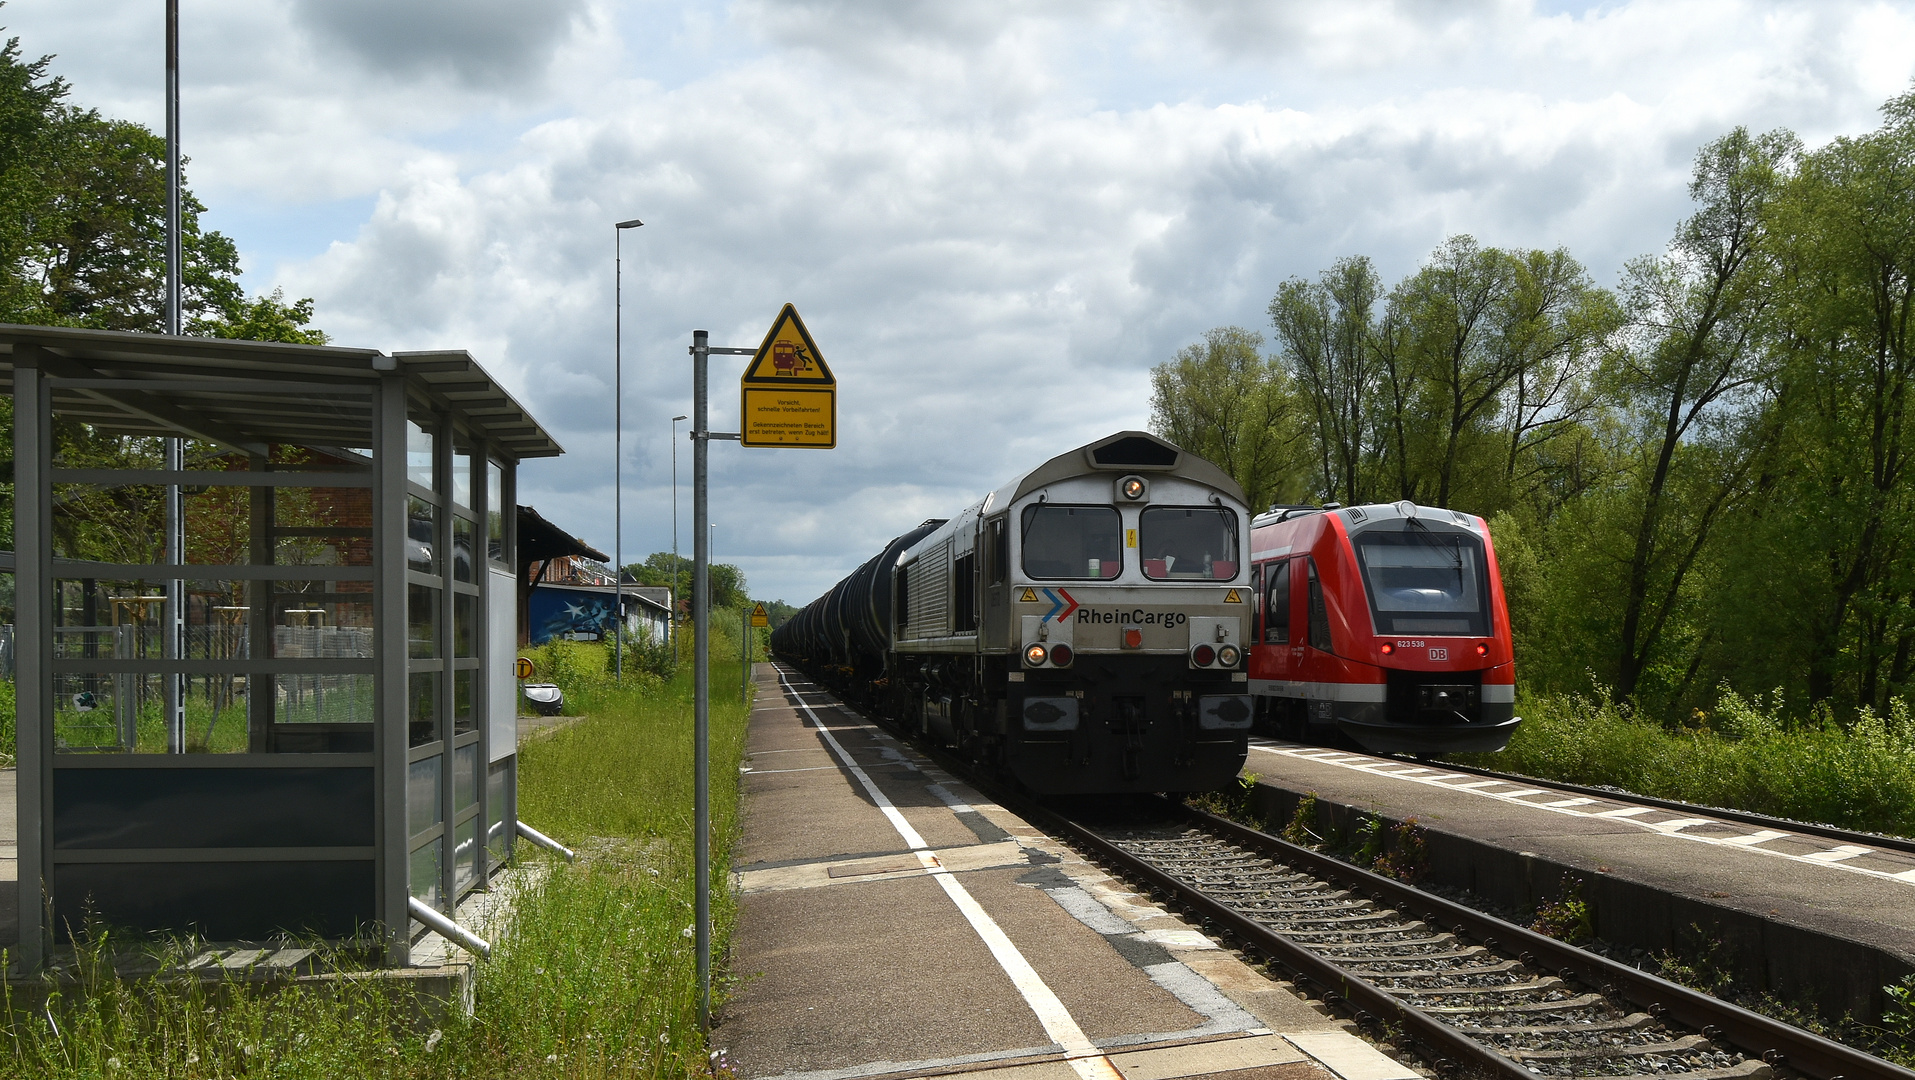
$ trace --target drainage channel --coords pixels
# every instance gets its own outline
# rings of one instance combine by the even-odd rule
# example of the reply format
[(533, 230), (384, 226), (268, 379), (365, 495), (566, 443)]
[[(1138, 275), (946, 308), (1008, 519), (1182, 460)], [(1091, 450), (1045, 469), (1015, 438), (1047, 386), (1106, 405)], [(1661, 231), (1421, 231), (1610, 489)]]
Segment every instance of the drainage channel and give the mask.
[(1915, 1073), (1883, 1060), (1257, 831), (1166, 802), (1161, 816), (1143, 823), (1090, 824), (1027, 805), (1017, 811), (1121, 876), (1175, 903), (1236, 946), (1378, 1034), (1411, 1044), (1439, 1073), (1502, 1076), (1688, 1077), (1692, 1080), (1763, 1080), (1803, 1076), (1824, 1080), (1915, 1080)]

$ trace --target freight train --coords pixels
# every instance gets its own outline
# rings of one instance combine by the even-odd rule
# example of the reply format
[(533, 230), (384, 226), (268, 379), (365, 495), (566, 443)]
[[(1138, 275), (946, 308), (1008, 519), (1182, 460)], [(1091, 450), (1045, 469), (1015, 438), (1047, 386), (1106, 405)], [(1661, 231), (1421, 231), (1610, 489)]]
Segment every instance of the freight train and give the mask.
[(1373, 753), (1426, 755), (1502, 751), (1521, 720), (1514, 715), (1514, 673), (1511, 633), (1497, 560), (1487, 526), (1480, 517), (1405, 501), (1386, 505), (1275, 508), (1252, 523), (1251, 578), (1257, 613), (1249, 662), (1249, 686), (1256, 699), (1259, 724), (1289, 738), (1322, 743), (1341, 735)]
[(1214, 464), (1150, 434), (1128, 430), (1056, 456), (946, 520), (931, 520), (904, 534), (777, 630), (770, 639), (774, 653), (847, 698), (998, 769), (1037, 794), (1210, 791), (1233, 782), (1244, 762), (1253, 715), (1245, 653), (1254, 617), (1249, 518), (1240, 486)]

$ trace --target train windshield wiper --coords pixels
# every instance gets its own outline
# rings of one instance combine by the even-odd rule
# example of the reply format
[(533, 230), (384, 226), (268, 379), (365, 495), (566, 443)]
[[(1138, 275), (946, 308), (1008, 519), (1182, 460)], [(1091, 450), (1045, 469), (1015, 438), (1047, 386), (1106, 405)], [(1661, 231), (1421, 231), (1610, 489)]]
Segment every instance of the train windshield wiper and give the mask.
[(1445, 544), (1439, 541), (1431, 531), (1419, 520), (1413, 517), (1405, 519), (1407, 523), (1406, 531), (1412, 531), (1424, 545), (1447, 555), (1451, 561), (1452, 567), (1458, 574), (1460, 579), (1464, 567), (1459, 543)]

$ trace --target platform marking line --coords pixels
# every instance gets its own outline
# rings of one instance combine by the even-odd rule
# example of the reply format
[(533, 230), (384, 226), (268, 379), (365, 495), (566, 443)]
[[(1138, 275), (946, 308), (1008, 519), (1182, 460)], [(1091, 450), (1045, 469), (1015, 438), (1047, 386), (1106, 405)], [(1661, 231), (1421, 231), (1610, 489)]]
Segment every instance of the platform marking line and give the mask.
[(1443, 783), (1438, 777), (1408, 775), (1385, 771), (1390, 762), (1375, 758), (1323, 753), (1319, 748), (1252, 743), (1250, 749), (1326, 764), (1423, 785), (1487, 797), (1568, 816), (1602, 819), (1635, 825), (1662, 835), (1699, 843), (1731, 847), (1764, 855), (1886, 880), (1915, 884), (1915, 870), (1896, 871), (1849, 864), (1849, 860), (1865, 854), (1895, 857), (1903, 853), (1846, 845), (1805, 855), (1760, 846), (1772, 840), (1788, 837), (1814, 842), (1811, 835), (1762, 830), (1737, 836), (1710, 836), (1685, 832), (1687, 825), (1705, 822), (1735, 827), (1742, 823), (1709, 819), (1689, 819), (1679, 828), (1668, 827), (1681, 819), (1640, 820), (1638, 815), (1672, 812), (1658, 807), (1626, 807), (1590, 812), (1576, 807), (1601, 804), (1595, 799), (1575, 798), (1546, 803), (1522, 801), (1511, 793), (1487, 790), (1480, 786)]
[(1036, 1016), (1044, 1030), (1063, 1050), (1066, 1062), (1082, 1080), (1122, 1080), (1122, 1076), (1108, 1058), (1094, 1045), (1060, 1000), (1005, 933), (962, 884), (930, 854), (929, 845), (817, 717), (808, 704), (799, 704), (847, 771), (851, 772), (911, 850), (917, 853), (930, 877), (936, 880), (977, 933)]

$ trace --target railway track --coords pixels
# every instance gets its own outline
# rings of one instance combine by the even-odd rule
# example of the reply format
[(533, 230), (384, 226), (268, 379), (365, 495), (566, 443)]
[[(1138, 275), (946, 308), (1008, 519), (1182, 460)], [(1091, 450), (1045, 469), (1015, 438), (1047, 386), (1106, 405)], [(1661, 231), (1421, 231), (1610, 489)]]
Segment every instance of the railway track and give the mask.
[(1407, 1045), (1439, 1073), (1533, 1078), (1537, 1076), (1688, 1077), (1697, 1080), (1785, 1078), (1915, 1080), (1915, 1074), (1867, 1054), (1243, 826), (1165, 802), (1160, 821), (1110, 824), (1064, 817), (1037, 806), (1016, 808), (1117, 875), (1141, 886), (1377, 1035)]
[[(1188, 916), (1210, 933), (1379, 1037), (1410, 1050), (1440, 1076), (1683, 1078), (1696, 1080), (1915, 1080), (1912, 1070), (1284, 840), (1162, 798), (1114, 823), (1073, 817), (1009, 791), (941, 748), (919, 745), (945, 768), (1108, 870)], [(841, 708), (889, 728), (888, 719), (842, 702)]]

